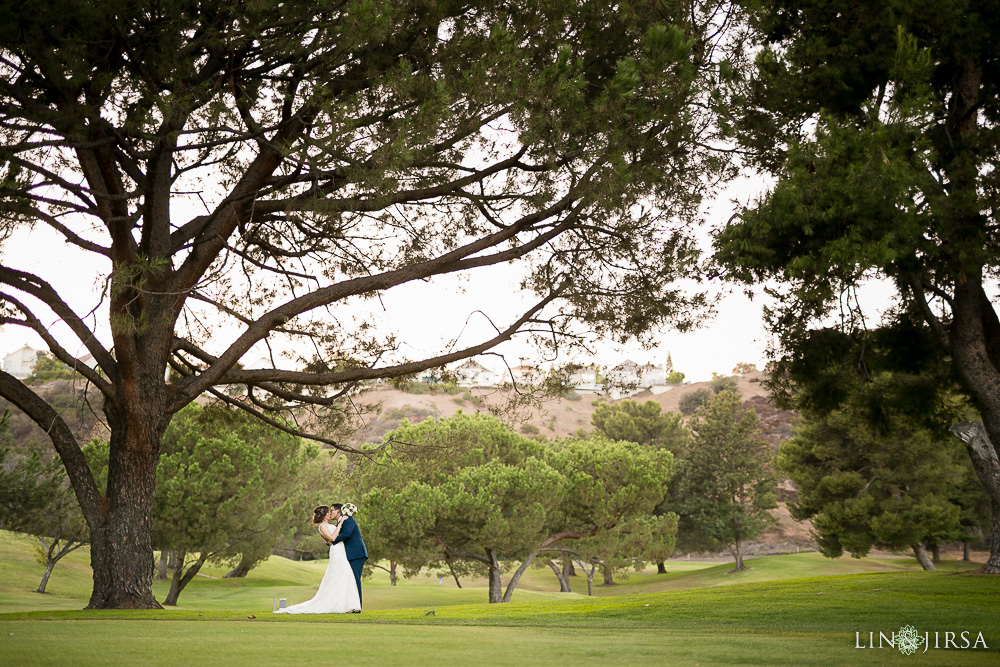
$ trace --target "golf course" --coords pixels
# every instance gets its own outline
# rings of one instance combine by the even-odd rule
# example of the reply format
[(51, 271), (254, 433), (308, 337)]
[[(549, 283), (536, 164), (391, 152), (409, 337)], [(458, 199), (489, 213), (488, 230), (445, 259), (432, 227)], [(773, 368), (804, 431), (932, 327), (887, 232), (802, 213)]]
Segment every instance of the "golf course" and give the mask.
[[(85, 548), (65, 558), (54, 571), (45, 595), (34, 593), (42, 568), (34, 561), (32, 542), (20, 535), (0, 532), (0, 665), (194, 664), (293, 664), (310, 661), (389, 665), (424, 664), (626, 664), (864, 665), (903, 664), (994, 665), (1000, 663), (1000, 579), (977, 574), (975, 563), (944, 560), (936, 572), (924, 573), (910, 556), (827, 559), (813, 552), (749, 559), (749, 570), (732, 575), (730, 562), (668, 561), (668, 574), (634, 573), (612, 586), (595, 585), (593, 598), (587, 596), (584, 576), (573, 577), (574, 593), (561, 593), (549, 569), (529, 569), (509, 604), (486, 605), (486, 581), (470, 579), (457, 588), (454, 579), (427, 572), (390, 586), (387, 574), (379, 569), (364, 585), (365, 612), (361, 615), (289, 616), (271, 614), (276, 596), (300, 602), (313, 595), (326, 561), (296, 562), (273, 556), (243, 579), (223, 579), (224, 569), (209, 567), (183, 591), (177, 607), (158, 611), (83, 611), (91, 589), (89, 555)], [(887, 642), (907, 624), (924, 640), (910, 656)], [(153, 585), (158, 599), (164, 598), (169, 582)]]

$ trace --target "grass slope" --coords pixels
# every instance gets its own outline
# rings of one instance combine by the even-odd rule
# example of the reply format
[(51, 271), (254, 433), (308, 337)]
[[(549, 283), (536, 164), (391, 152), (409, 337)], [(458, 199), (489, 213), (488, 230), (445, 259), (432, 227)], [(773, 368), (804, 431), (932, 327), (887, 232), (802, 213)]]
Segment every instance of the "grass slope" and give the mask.
[[(512, 603), (505, 605), (456, 605), (427, 609), (391, 609), (351, 615), (312, 618), (205, 611), (127, 612), (38, 612), (0, 615), (0, 661), (4, 664), (106, 664), (113, 660), (139, 661), (145, 664), (229, 664), (243, 659), (264, 664), (326, 658), (378, 664), (460, 664), (544, 662), (583, 664), (755, 664), (778, 665), (907, 664), (992, 665), (1000, 661), (997, 615), (1000, 610), (1000, 579), (981, 575), (916, 572), (835, 576), (626, 596)], [(869, 632), (889, 634), (907, 623), (922, 632), (972, 631), (973, 642), (982, 631), (989, 649), (941, 650), (906, 656), (891, 648), (856, 649), (857, 633), (866, 641)]]
[[(657, 575), (652, 567), (642, 573), (632, 573), (608, 587), (594, 583), (595, 598), (800, 578), (875, 572), (919, 571), (913, 558), (827, 559), (813, 552), (747, 560), (750, 570), (731, 574), (732, 564), (679, 561), (668, 562), (669, 574)], [(222, 579), (228, 568), (206, 566), (180, 595), (179, 609), (234, 610), (258, 613), (272, 609), (274, 596), (303, 601), (314, 595), (327, 561), (299, 562), (273, 557), (242, 579)], [(0, 531), (0, 613), (15, 611), (82, 609), (89, 597), (92, 583), (88, 549), (82, 549), (61, 560), (54, 571), (44, 596), (34, 592), (43, 569), (33, 558), (34, 542), (22, 536)], [(391, 588), (386, 572), (376, 569), (372, 580), (364, 582), (365, 610), (475, 604), (487, 600), (486, 580), (464, 579), (460, 590), (449, 575), (441, 578), (429, 573), (410, 579), (400, 578), (399, 585)], [(513, 597), (515, 602), (586, 597), (586, 582), (583, 576), (572, 578), (574, 593), (558, 593), (558, 584), (548, 567), (526, 571)], [(940, 568), (946, 571), (962, 571), (974, 567), (959, 561), (946, 561)], [(170, 584), (156, 581), (153, 588), (158, 599), (164, 599)]]
[[(31, 558), (31, 543), (0, 533), (0, 613), (0, 650), (0, 665), (95, 665), (118, 661), (156, 665), (276, 664), (310, 660), (359, 662), (384, 665), (431, 664), (653, 664), (840, 665), (849, 664), (1000, 665), (1000, 578), (959, 572), (969, 564), (949, 563), (950, 572), (900, 571), (913, 565), (911, 559), (824, 559), (812, 553), (753, 560), (751, 571), (729, 576), (730, 564), (669, 563), (670, 575), (634, 574), (616, 587), (596, 587), (596, 597), (551, 592), (554, 579), (549, 571), (533, 570), (512, 604), (484, 605), (485, 587), (458, 589), (446, 580), (420, 576), (390, 588), (382, 572), (365, 588), (366, 612), (361, 615), (303, 617), (270, 615), (272, 594), (299, 589), (310, 596), (325, 564), (270, 559), (243, 581), (200, 578), (182, 595), (180, 608), (162, 611), (80, 612), (90, 591), (86, 554), (75, 555), (55, 569), (50, 596), (31, 593), (41, 569)], [(857, 649), (858, 636), (867, 647), (868, 632), (891, 634), (907, 623), (930, 634), (969, 631), (973, 642), (981, 631), (989, 649), (934, 649), (908, 657), (893, 648)], [(865, 568), (878, 571), (861, 574), (836, 574)]]

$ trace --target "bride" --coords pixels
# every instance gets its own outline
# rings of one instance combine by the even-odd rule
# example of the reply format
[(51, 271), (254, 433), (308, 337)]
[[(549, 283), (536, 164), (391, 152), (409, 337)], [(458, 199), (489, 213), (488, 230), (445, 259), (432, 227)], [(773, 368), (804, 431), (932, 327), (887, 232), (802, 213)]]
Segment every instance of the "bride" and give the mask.
[[(307, 614), (346, 613), (361, 612), (361, 601), (354, 574), (346, 555), (344, 543), (330, 545), (329, 554), (329, 563), (318, 590), (313, 598), (305, 602), (279, 610), (274, 613)], [(313, 524), (328, 543), (332, 543), (336, 538), (346, 517), (342, 516), (334, 527), (327, 522), (331, 518), (331, 508), (322, 504), (314, 509)]]

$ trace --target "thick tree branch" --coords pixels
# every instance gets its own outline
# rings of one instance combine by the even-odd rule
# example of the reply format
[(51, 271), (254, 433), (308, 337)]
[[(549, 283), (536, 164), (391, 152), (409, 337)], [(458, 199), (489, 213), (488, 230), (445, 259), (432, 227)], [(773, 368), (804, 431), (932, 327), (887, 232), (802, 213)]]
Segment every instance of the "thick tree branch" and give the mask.
[(62, 319), (81, 343), (86, 347), (105, 374), (111, 378), (116, 377), (118, 371), (116, 362), (83, 321), (66, 303), (49, 283), (34, 275), (0, 265), (0, 282), (31, 295), (43, 303)]
[(474, 267), (493, 264), (522, 256), (567, 228), (574, 214), (545, 234), (517, 248), (490, 256), (458, 261), (511, 239), (537, 222), (569, 208), (573, 202), (567, 197), (549, 208), (524, 217), (511, 227), (475, 241), (431, 260), (385, 273), (349, 280), (324, 288), (317, 289), (304, 296), (289, 301), (259, 318), (219, 358), (219, 362), (198, 377), (177, 385), (188, 401), (211, 385), (221, 383), (223, 377), (246, 351), (276, 326), (280, 326), (301, 313), (356, 295), (386, 289), (406, 282)]
[(105, 510), (104, 500), (98, 489), (87, 462), (77, 440), (68, 426), (62, 418), (47, 402), (10, 374), (0, 370), (0, 395), (21, 410), (47, 434), (65, 467), (77, 498), (90, 526), (98, 526), (102, 523)]
[(5, 301), (12, 304), (24, 314), (25, 320), (21, 321), (16, 321), (0, 317), (0, 324), (5, 323), (15, 324), (29, 328), (41, 337), (55, 357), (92, 383), (107, 397), (113, 396), (113, 388), (107, 380), (62, 347), (49, 331), (26, 306), (12, 296), (0, 292), (0, 302)]

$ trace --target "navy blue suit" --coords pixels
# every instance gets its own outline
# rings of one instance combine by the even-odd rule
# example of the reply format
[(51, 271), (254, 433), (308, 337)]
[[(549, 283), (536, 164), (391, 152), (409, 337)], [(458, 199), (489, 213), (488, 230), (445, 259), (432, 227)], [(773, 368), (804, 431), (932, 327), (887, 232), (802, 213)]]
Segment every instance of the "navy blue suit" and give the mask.
[(345, 549), (346, 556), (351, 566), (355, 576), (360, 600), (361, 596), (361, 576), (365, 560), (368, 558), (368, 552), (363, 540), (360, 529), (357, 523), (353, 517), (347, 517), (343, 523), (339, 533), (333, 544), (343, 542)]

